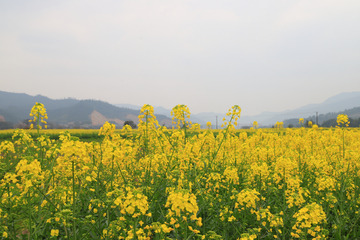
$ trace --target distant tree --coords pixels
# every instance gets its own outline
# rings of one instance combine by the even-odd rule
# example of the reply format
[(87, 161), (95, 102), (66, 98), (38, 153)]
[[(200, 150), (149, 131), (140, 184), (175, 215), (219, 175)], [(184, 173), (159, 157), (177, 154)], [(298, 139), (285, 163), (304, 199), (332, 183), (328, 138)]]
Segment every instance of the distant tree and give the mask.
[(332, 118), (334, 119), (329, 119), (325, 121), (321, 124), (321, 127), (334, 127), (338, 124), (337, 123), (336, 119)]
[(288, 128), (293, 128), (294, 126), (291, 122), (288, 126)]
[(124, 127), (126, 125), (130, 125), (132, 129), (136, 129), (137, 127), (137, 126), (132, 120), (128, 120), (124, 122)]

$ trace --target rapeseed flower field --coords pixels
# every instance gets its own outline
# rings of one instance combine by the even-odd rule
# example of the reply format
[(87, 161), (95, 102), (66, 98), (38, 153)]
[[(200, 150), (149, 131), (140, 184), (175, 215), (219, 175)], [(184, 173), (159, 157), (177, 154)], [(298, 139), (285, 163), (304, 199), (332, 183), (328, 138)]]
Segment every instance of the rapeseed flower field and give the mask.
[(359, 205), (360, 201), (360, 130), (346, 127), (348, 120), (343, 114), (338, 119), (339, 127), (335, 129), (322, 129), (314, 125), (310, 128), (282, 129), (282, 123), (278, 123), (273, 131), (266, 131), (257, 128), (258, 124), (254, 121), (254, 128), (248, 132), (236, 132), (235, 127), (240, 117), (241, 109), (236, 105), (230, 109), (223, 123), (224, 128), (215, 135), (209, 122), (206, 130), (200, 130), (199, 125), (189, 122), (190, 112), (186, 105), (178, 105), (172, 110), (173, 122), (178, 126), (174, 131), (158, 125), (152, 106), (146, 105), (141, 109), (137, 134), (128, 126), (116, 131), (114, 124), (106, 123), (99, 131), (102, 141), (84, 142), (67, 131), (62, 132), (58, 140), (49, 139), (48, 131), (40, 128), (46, 125), (46, 108), (38, 103), (31, 111), (37, 136), (33, 137), (28, 133), (35, 130), (15, 130), (11, 141), (1, 141), (0, 146), (0, 239), (208, 239), (360, 239)]

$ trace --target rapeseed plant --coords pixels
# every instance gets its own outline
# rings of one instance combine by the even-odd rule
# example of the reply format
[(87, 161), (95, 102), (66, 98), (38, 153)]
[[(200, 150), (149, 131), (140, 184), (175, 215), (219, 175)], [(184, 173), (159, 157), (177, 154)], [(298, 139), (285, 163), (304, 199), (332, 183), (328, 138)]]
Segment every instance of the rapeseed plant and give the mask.
[(255, 129), (259, 127), (258, 123), (259, 122), (255, 121), (253, 123), (253, 128)]
[(343, 127), (345, 126), (349, 126), (349, 122), (350, 123), (348, 119), (348, 116), (343, 114), (339, 114), (337, 117), (337, 121), (338, 125)]
[(43, 119), (48, 119), (48, 117), (46, 111), (46, 110), (43, 104), (39, 103), (36, 102), (34, 106), (33, 106), (29, 115), (34, 118), (33, 119), (28, 121), (30, 122), (34, 122), (30, 125), (30, 129), (34, 128), (34, 123), (36, 124), (36, 128), (39, 136), (39, 130), (42, 129), (42, 124), (44, 124), (44, 128), (47, 128), (47, 122)]
[[(33, 138), (30, 130), (15, 130), (12, 141), (1, 141), (0, 146), (0, 237), (10, 239), (22, 238), (35, 239), (180, 239), (314, 239), (360, 239), (359, 219), (360, 169), (359, 130), (346, 128), (348, 120), (345, 116), (339, 116), (338, 121), (341, 128), (333, 129), (312, 128), (241, 131), (234, 130), (242, 112), (239, 106), (230, 107), (221, 130), (215, 131), (210, 128), (200, 132), (199, 125), (189, 122), (190, 110), (184, 105), (178, 105), (173, 110), (174, 123), (178, 129), (168, 130), (158, 125), (152, 106), (145, 104), (140, 112), (138, 129), (134, 130), (127, 126), (117, 131), (114, 124), (105, 123), (101, 130), (93, 133), (100, 134), (100, 142), (84, 142), (73, 136), (74, 131), (68, 130), (61, 133), (58, 141), (49, 140), (48, 132), (38, 131), (40, 136)], [(35, 124), (45, 111), (39, 103), (34, 111)]]

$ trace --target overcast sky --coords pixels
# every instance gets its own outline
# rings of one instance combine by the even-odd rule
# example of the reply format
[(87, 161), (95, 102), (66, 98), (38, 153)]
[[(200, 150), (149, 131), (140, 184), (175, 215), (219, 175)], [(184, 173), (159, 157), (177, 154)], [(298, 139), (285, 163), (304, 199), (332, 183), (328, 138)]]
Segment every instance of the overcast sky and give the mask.
[(111, 103), (149, 104), (171, 108), (178, 104), (187, 104), (193, 113), (206, 112), (225, 112), (234, 104), (240, 105), (243, 115), (253, 115), (265, 111), (282, 111), (299, 107), (311, 103), (319, 103), (336, 94), (360, 90), (360, 1), (319, 0), (259, 1), (194, 0), (100, 1), (83, 0), (41, 1), (33, 0), (11, 1), (1, 0), (0, 5), (0, 90), (35, 95), (39, 94), (56, 99), (69, 98), (102, 100)]

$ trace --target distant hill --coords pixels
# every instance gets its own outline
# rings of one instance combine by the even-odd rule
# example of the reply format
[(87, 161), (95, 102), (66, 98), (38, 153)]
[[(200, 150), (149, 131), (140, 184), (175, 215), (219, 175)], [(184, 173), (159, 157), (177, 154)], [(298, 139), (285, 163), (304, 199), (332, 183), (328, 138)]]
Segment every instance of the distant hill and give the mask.
[(279, 113), (273, 117), (267, 119), (262, 122), (264, 124), (273, 124), (277, 121), (283, 121), (286, 119), (295, 118), (299, 119), (300, 118), (307, 118), (310, 116), (315, 116), (317, 111), (319, 115), (322, 114), (335, 113), (349, 109), (360, 107), (360, 92), (349, 92), (347, 93), (342, 93), (334, 96), (327, 99), (322, 103), (318, 104), (310, 104), (296, 109), (283, 112)]
[(0, 91), (0, 109), (5, 109), (13, 107), (28, 108), (30, 113), (30, 110), (35, 102), (39, 102), (43, 104), (48, 109), (54, 109), (68, 107), (74, 105), (80, 101), (81, 100), (71, 99), (73, 98), (55, 100), (41, 95), (32, 96), (24, 93), (14, 93), (10, 92)]
[(138, 111), (124, 108), (120, 108), (112, 105), (108, 103), (102, 101), (90, 100), (82, 100), (72, 106), (58, 109), (49, 110), (48, 113), (49, 117), (49, 121), (61, 123), (78, 122), (92, 122), (92, 118), (95, 118), (92, 115), (95, 111), (102, 115), (109, 119), (130, 120), (130, 119), (126, 117), (130, 114), (131, 115), (137, 116), (139, 112)]
[[(360, 107), (356, 107), (351, 109), (347, 109), (343, 111), (327, 113), (328, 114), (322, 114), (318, 115), (318, 122), (319, 126), (324, 125), (324, 127), (336, 126), (337, 125), (336, 120), (338, 115), (340, 114), (344, 114), (351, 118), (351, 126), (356, 127), (358, 127), (357, 121), (360, 117)], [(299, 126), (299, 121), (298, 117), (293, 119), (287, 119), (283, 121), (285, 127), (291, 124), (294, 126)], [(307, 121), (311, 121), (316, 124), (316, 115), (312, 115), (305, 118), (304, 119), (305, 123)]]
[[(319, 115), (330, 113), (335, 113), (349, 109), (360, 107), (360, 92), (345, 92), (331, 97), (327, 99), (323, 102), (318, 104), (309, 104), (302, 107), (291, 110), (288, 110), (280, 112), (273, 112), (265, 111), (260, 114), (252, 116), (247, 116), (241, 115), (239, 122), (239, 127), (246, 125), (252, 125), (253, 121), (257, 121), (260, 126), (270, 126), (274, 125), (278, 121), (285, 121), (285, 119), (296, 119), (303, 118), (305, 119), (315, 115), (317, 111)], [(191, 115), (191, 119), (193, 122), (197, 122), (201, 124), (206, 124), (206, 122), (211, 122), (214, 128), (216, 124), (216, 115), (218, 120), (218, 126), (221, 126), (223, 117), (226, 117), (226, 113), (205, 112)], [(167, 111), (170, 118), (170, 109), (166, 109), (162, 107), (154, 107), (155, 113), (160, 112), (165, 115)], [(128, 108), (139, 109), (142, 107), (134, 105), (128, 104), (117, 104), (117, 106), (127, 106)], [(241, 103), (238, 103), (240, 106), (241, 108)], [(292, 101), (287, 99), (286, 101)]]
[(5, 121), (10, 122), (16, 123), (25, 119), (30, 119), (29, 114), (31, 109), (36, 102), (43, 103), (47, 110), (50, 110), (67, 107), (74, 105), (79, 102), (79, 100), (73, 99), (66, 99), (54, 100), (47, 97), (41, 95), (33, 96), (23, 93), (14, 93), (10, 92), (0, 91), (0, 115), (4, 117)]
[(17, 120), (17, 118), (10, 113), (2, 109), (0, 109), (0, 117), (1, 115), (0, 121), (16, 122)]
[[(206, 125), (208, 118), (204, 118), (203, 115), (208, 113), (192, 114), (191, 112), (191, 121), (194, 123), (198, 123), (202, 125)], [(170, 118), (172, 118), (171, 113), (172, 110), (171, 109), (167, 109), (161, 106), (153, 106), (154, 108), (154, 113), (164, 115)], [(142, 107), (142, 106), (130, 104), (113, 104), (116, 106), (120, 107), (124, 107), (132, 109), (140, 110)], [(222, 116), (224, 115), (225, 117), (225, 114), (217, 114)], [(213, 119), (213, 117), (211, 117), (212, 120), (215, 119), (215, 114)], [(209, 113), (212, 115), (215, 113)]]
[[(49, 122), (56, 124), (61, 124), (67, 127), (74, 125), (82, 127), (97, 127), (107, 121), (114, 123), (121, 127), (126, 120), (132, 120), (137, 123), (137, 117), (142, 106), (127, 104), (121, 104), (113, 105), (102, 101), (94, 100), (88, 100), (66, 99), (55, 100), (41, 95), (33, 96), (22, 93), (13, 93), (0, 91), (0, 122), (7, 122), (17, 124), (29, 118), (30, 108), (37, 102), (43, 103), (48, 112)], [(253, 121), (257, 121), (260, 126), (269, 126), (273, 125), (278, 121), (284, 121), (288, 124), (298, 122), (298, 118), (311, 119), (315, 120), (315, 113), (318, 112), (319, 116), (319, 124), (330, 119), (341, 112), (355, 119), (360, 115), (360, 92), (348, 92), (333, 96), (318, 104), (310, 104), (296, 109), (279, 112), (266, 112), (253, 116), (246, 116), (242, 115), (239, 122), (239, 128), (243, 125), (251, 125)], [(191, 115), (191, 121), (204, 125), (210, 121), (215, 129), (217, 118), (219, 127), (221, 126), (222, 120), (226, 115), (225, 113), (205, 112)], [(155, 114), (160, 124), (171, 126), (171, 121), (170, 110), (160, 106), (154, 108)]]
[[(160, 107), (153, 106), (154, 110), (154, 113), (157, 114), (164, 115), (168, 117), (171, 117), (171, 110), (160, 106)], [(130, 104), (114, 104), (115, 106), (125, 108), (137, 110), (139, 110), (143, 107), (142, 106)]]
[[(115, 106), (106, 102), (95, 100), (85, 100), (67, 99), (55, 100), (39, 95), (35, 96), (31, 96), (27, 94), (19, 93), (12, 93), (0, 91), (0, 121), (10, 122), (14, 124), (17, 124), (24, 121), (24, 119), (30, 119), (29, 114), (32, 107), (36, 102), (43, 103), (47, 110), (48, 118), (48, 123), (52, 123), (54, 125), (62, 125), (66, 127), (70, 125), (75, 125), (79, 127), (87, 127), (89, 128), (101, 126), (107, 121), (111, 122), (121, 127), (122, 127), (125, 121), (130, 120), (134, 121), (137, 125), (139, 112), (140, 111), (127, 108)], [(163, 115), (155, 115), (160, 124), (171, 125), (171, 119)]]
[[(84, 122), (88, 123), (90, 122), (94, 125), (102, 125), (106, 121), (112, 122), (119, 125), (123, 125), (125, 120), (133, 120), (137, 125), (139, 112), (140, 111), (131, 109), (117, 107), (108, 103), (102, 101), (90, 100), (81, 100), (76, 104), (70, 107), (58, 109), (50, 110), (48, 113), (50, 121), (61, 123), (78, 122)], [(160, 123), (167, 123), (170, 119), (163, 115), (156, 115), (157, 119)]]

